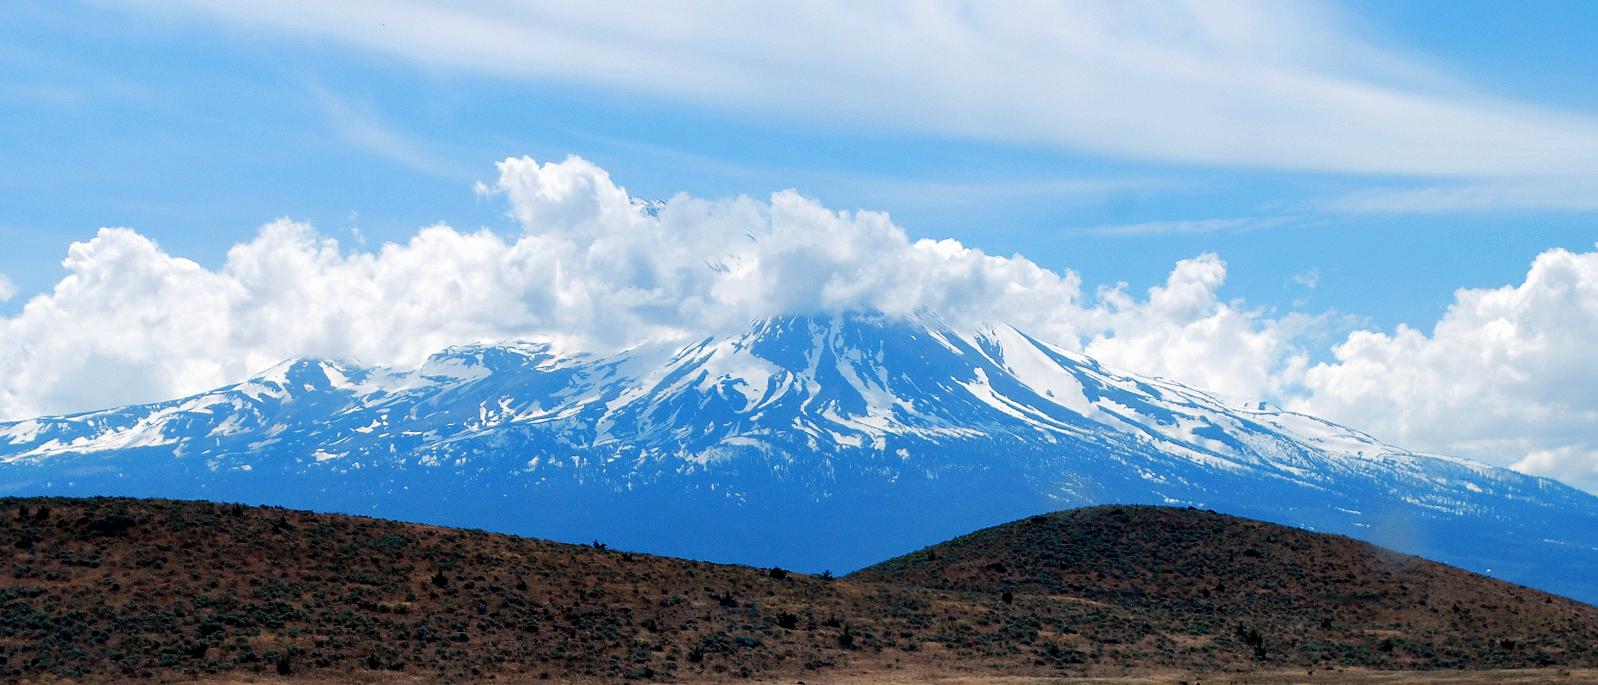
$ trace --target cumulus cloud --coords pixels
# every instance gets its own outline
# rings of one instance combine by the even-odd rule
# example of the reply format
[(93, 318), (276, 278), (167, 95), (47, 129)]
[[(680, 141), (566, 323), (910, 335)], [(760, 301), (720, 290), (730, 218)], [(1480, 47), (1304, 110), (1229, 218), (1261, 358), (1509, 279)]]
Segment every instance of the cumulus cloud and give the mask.
[(1598, 367), (1593, 358), (1593, 341), (1598, 340), (1598, 252), (1578, 253), (1555, 248), (1536, 257), (1521, 284), (1487, 289), (1462, 289), (1430, 333), (1402, 325), (1395, 332), (1356, 331), (1333, 349), (1334, 360), (1314, 365), (1303, 373), (1304, 394), (1293, 403), (1297, 408), (1364, 428), (1383, 438), (1413, 447), (1480, 458), (1541, 475), (1554, 475), (1598, 491), (1598, 433)]
[(6, 274), (0, 272), (0, 302), (10, 301), (17, 293), (15, 285)]
[(174, 397), (236, 381), (288, 357), (324, 356), (377, 365), (408, 366), (451, 344), (519, 338), (551, 340), (569, 351), (608, 351), (646, 339), (676, 340), (737, 330), (756, 318), (781, 315), (865, 311), (900, 316), (931, 309), (959, 327), (1002, 321), (1120, 368), (1179, 380), (1236, 399), (1273, 398), (1299, 410), (1344, 422), (1403, 446), (1474, 457), (1598, 490), (1598, 365), (1592, 364), (1591, 341), (1598, 340), (1598, 252), (1547, 251), (1535, 259), (1522, 284), (1462, 291), (1430, 333), (1405, 325), (1392, 332), (1354, 330), (1333, 347), (1330, 360), (1312, 364), (1308, 345), (1347, 323), (1333, 316), (1267, 312), (1221, 297), (1228, 270), (1218, 255), (1202, 254), (1176, 263), (1165, 282), (1140, 293), (1121, 283), (1088, 291), (1077, 274), (1047, 269), (1019, 255), (993, 256), (951, 240), (912, 239), (883, 212), (836, 212), (790, 190), (762, 199), (677, 197), (646, 203), (630, 196), (606, 171), (577, 156), (546, 164), (524, 157), (505, 159), (478, 193), (502, 199), (522, 230), (515, 236), (429, 225), (404, 242), (351, 250), (302, 222), (274, 220), (211, 269), (171, 253), (131, 228), (106, 228), (67, 250), (64, 277), (0, 324), (0, 417), (17, 418)]
[(1525, 473), (1557, 479), (1598, 494), (1598, 451), (1586, 446), (1567, 446), (1557, 448), (1536, 450), (1510, 466), (1515, 469)]
[(1084, 350), (1091, 356), (1120, 367), (1146, 374), (1174, 378), (1235, 399), (1249, 399), (1278, 395), (1299, 376), (1308, 359), (1293, 343), (1307, 322), (1302, 316), (1278, 320), (1219, 299), (1218, 292), (1226, 277), (1226, 266), (1216, 254), (1206, 254), (1178, 262), (1163, 286), (1149, 288), (1147, 300), (1137, 300), (1128, 294), (1124, 285), (1101, 291), (1094, 315), (1096, 331), (1087, 342)]
[(950, 240), (913, 240), (882, 212), (834, 212), (790, 190), (765, 198), (703, 199), (680, 195), (656, 204), (635, 200), (602, 169), (578, 157), (543, 164), (525, 157), (501, 161), (496, 179), (478, 185), (479, 194), (502, 197), (524, 232), (513, 237), (436, 225), (372, 251), (350, 250), (307, 224), (277, 220), (231, 250), (214, 270), (174, 255), (130, 228), (108, 228), (68, 249), (63, 279), (0, 324), (0, 416), (12, 418), (168, 398), (239, 380), (288, 356), (328, 356), (371, 364), (408, 365), (449, 344), (512, 338), (548, 338), (571, 350), (610, 350), (644, 339), (677, 339), (737, 329), (752, 320), (775, 315), (861, 311), (901, 315), (929, 309), (960, 325), (1007, 321), (1073, 349), (1089, 349), (1111, 363), (1174, 376), (1229, 392), (1252, 396), (1275, 382), (1271, 372), (1296, 363), (1280, 323), (1217, 298), (1226, 270), (1220, 259), (1208, 254), (1178, 264), (1167, 282), (1140, 300), (1121, 286), (1086, 295), (1077, 274), (1046, 269), (1021, 256), (992, 256)]

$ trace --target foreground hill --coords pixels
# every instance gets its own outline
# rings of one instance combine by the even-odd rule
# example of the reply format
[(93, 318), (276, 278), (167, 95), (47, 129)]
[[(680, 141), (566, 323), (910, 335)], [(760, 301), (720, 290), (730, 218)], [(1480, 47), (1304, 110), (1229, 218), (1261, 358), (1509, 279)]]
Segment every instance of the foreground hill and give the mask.
[(580, 542), (599, 536), (619, 546), (696, 559), (852, 570), (971, 530), (1044, 512), (1107, 502), (1188, 505), (1351, 536), (1592, 603), (1598, 594), (1598, 497), (1546, 480), (1474, 462), (1415, 453), (1342, 426), (1261, 404), (1238, 405), (1176, 382), (1121, 372), (1004, 326), (958, 331), (934, 318), (836, 315), (757, 321), (740, 334), (705, 338), (688, 345), (648, 344), (609, 355), (563, 354), (545, 344), (515, 343), (449, 348), (415, 369), (383, 369), (315, 359), (289, 361), (242, 383), (171, 401), (0, 424), (0, 493), (11, 495), (118, 495), (235, 501), (364, 514)]
[(1013, 596), (1063, 597), (1115, 606), (1174, 635), (1204, 635), (1230, 624), (1262, 655), (1277, 653), (1294, 662), (1366, 663), (1372, 646), (1395, 661), (1420, 666), (1468, 667), (1472, 665), (1593, 660), (1598, 653), (1598, 608), (1346, 538), (1190, 509), (1121, 506), (1087, 508), (1039, 516), (983, 530), (864, 569), (851, 577), (864, 581), (964, 593), (1008, 592)]
[(689, 682), (747, 677), (825, 679), (837, 673), (1072, 675), (1175, 669), (1194, 672), (1294, 668), (1512, 668), (1598, 665), (1598, 609), (1340, 538), (1197, 511), (1115, 507), (1038, 517), (970, 535), (839, 579), (698, 562), (479, 532), (306, 512), (193, 502), (113, 499), (0, 499), (0, 537), (7, 545), (0, 577), (0, 679), (66, 676), (91, 681), (162, 680), (258, 673), (331, 678), (657, 680)]

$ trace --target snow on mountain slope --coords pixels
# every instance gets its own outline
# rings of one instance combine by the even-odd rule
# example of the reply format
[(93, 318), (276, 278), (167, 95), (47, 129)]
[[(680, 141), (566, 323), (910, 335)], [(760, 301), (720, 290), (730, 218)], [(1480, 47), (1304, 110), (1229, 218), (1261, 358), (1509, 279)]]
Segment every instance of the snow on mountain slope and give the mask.
[(843, 570), (989, 523), (1092, 502), (1143, 502), (1199, 506), (1350, 535), (1586, 599), (1598, 599), (1598, 586), (1587, 571), (1598, 558), (1598, 499), (1565, 486), (1465, 460), (1415, 454), (1345, 427), (1260, 404), (1237, 406), (1180, 383), (1119, 372), (1001, 325), (962, 333), (927, 315), (907, 320), (851, 315), (765, 319), (739, 335), (676, 346), (642, 346), (611, 356), (562, 355), (537, 342), (466, 346), (444, 350), (414, 370), (371, 369), (315, 358), (286, 362), (244, 382), (170, 402), (0, 424), (0, 494), (120, 494), (230, 499), (415, 519), (577, 540), (596, 537), (640, 549), (726, 560)]

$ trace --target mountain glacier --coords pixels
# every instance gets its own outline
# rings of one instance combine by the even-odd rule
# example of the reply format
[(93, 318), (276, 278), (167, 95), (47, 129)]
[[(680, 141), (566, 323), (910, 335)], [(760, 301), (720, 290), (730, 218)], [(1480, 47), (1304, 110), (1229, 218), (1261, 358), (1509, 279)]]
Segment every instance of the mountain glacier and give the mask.
[(1462, 459), (1410, 452), (1351, 429), (1260, 403), (1236, 405), (1181, 383), (1120, 372), (1002, 325), (959, 331), (928, 315), (904, 318), (851, 314), (778, 318), (756, 322), (741, 334), (676, 345), (644, 345), (611, 355), (563, 355), (538, 342), (476, 345), (446, 349), (415, 369), (364, 368), (331, 360), (294, 359), (241, 383), (173, 401), (0, 424), (0, 495), (133, 495), (242, 501), (481, 528), (721, 561), (844, 571), (990, 524), (1057, 509), (1114, 501), (1194, 506), (1347, 535), (1592, 602), (1598, 598), (1598, 498), (1561, 484)]

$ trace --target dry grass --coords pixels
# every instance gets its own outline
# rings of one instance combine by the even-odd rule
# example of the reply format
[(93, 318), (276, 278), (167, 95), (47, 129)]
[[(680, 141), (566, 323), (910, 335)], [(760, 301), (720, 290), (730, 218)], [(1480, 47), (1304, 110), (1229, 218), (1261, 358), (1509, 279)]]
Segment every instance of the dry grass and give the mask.
[(1163, 629), (1161, 649), (1193, 654), (1214, 643), (1218, 619), (1245, 632), (1256, 631), (1259, 651), (1308, 668), (1320, 665), (1437, 669), (1538, 667), (1598, 660), (1598, 608), (1342, 537), (1190, 509), (1121, 506), (1088, 508), (1031, 518), (987, 529), (865, 569), (853, 578), (958, 593), (999, 593), (1116, 607)]
[[(853, 672), (822, 674), (803, 679), (742, 679), (735, 681), (755, 685), (989, 685), (1589, 685), (1598, 684), (1598, 669), (1550, 669), (1474, 671), (1430, 671), (1426, 672), (1349, 670), (1308, 672), (1304, 671), (1260, 671), (1245, 673), (1201, 673), (1171, 672), (1124, 676), (1086, 677), (1012, 676), (954, 676), (921, 670), (902, 670), (885, 673)], [(412, 675), (347, 675), (310, 674), (285, 678), (269, 676), (216, 676), (175, 682), (196, 685), (267, 685), (292, 682), (298, 685), (420, 685), (436, 681)], [(506, 685), (522, 683), (572, 682), (562, 679), (523, 681), (512, 679), (495, 679)], [(40, 685), (75, 682), (65, 679), (20, 680)]]
[[(813, 683), (1006, 682), (1469, 682), (1436, 667), (1551, 666), (1525, 682), (1585, 682), (1556, 669), (1598, 666), (1598, 610), (1435, 565), (1380, 553), (1348, 540), (1196, 512), (1103, 509), (1106, 520), (1048, 516), (959, 540), (842, 580), (378, 520), (206, 503), (112, 499), (0, 500), (0, 539), (6, 549), (0, 580), (0, 680), (39, 682), (274, 682), (351, 683), (640, 681)], [(1142, 549), (1151, 530), (1212, 541), (1173, 559)], [(1238, 628), (1258, 629), (1268, 647), (1263, 660)], [(1091, 540), (1095, 558), (1064, 564), (1072, 548)], [(1423, 676), (1348, 668), (1433, 668)], [(1343, 585), (1325, 586), (1312, 574), (1330, 567)], [(1271, 583), (1270, 593), (1246, 588)]]

